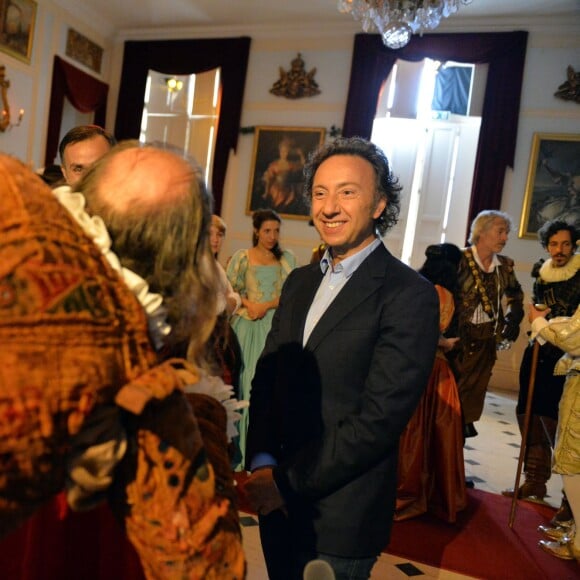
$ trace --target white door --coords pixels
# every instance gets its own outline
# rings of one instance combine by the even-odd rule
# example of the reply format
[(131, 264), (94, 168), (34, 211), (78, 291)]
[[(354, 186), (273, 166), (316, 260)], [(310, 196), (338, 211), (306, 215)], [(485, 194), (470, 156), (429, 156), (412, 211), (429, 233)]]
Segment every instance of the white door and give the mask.
[(414, 268), (418, 268), (423, 264), (425, 247), (444, 241), (453, 243), (461, 247), (465, 245), (469, 206), (480, 124), (480, 117), (461, 117), (452, 115), (450, 120), (432, 120), (427, 123), (413, 119), (389, 118), (375, 119), (371, 140), (384, 150), (403, 187), (400, 220), (396, 227), (388, 233), (385, 242), (390, 251)]

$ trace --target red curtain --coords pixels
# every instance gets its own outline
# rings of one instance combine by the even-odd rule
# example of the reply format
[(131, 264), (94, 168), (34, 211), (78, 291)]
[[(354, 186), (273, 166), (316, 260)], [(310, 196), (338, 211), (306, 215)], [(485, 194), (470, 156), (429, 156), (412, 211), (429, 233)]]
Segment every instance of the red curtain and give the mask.
[(97, 125), (105, 127), (107, 101), (109, 86), (68, 63), (56, 55), (54, 60), (47, 141), (45, 157), (45, 165), (47, 166), (53, 163), (58, 152), (59, 138), (62, 120), (64, 102), (65, 96), (79, 112), (86, 113), (95, 112), (94, 121)]
[(421, 36), (414, 36), (408, 45), (398, 50), (387, 49), (384, 45), (380, 35), (356, 34), (347, 104), (343, 127), (343, 135), (370, 138), (380, 88), (390, 72), (397, 59), (419, 61), (427, 57), (437, 60), (489, 64), (488, 76), (483, 106), (482, 118), (469, 211), (469, 222), (483, 209), (500, 209), (505, 171), (508, 166), (513, 167), (525, 57), (528, 33), (523, 31), (504, 33), (427, 34)]
[(240, 38), (167, 40), (157, 41), (129, 41), (125, 43), (124, 57), (115, 128), (115, 134), (118, 139), (139, 138), (144, 102), (145, 88), (149, 69), (172, 75), (180, 75), (200, 73), (220, 67), (221, 71), (222, 95), (212, 176), (212, 191), (214, 199), (214, 211), (220, 213), (225, 179), (230, 150), (236, 150), (239, 131), (244, 90), (251, 39), (247, 37)]
[(48, 502), (17, 530), (0, 540), (0, 579), (9, 580), (146, 580), (138, 555), (106, 503), (86, 512), (75, 513), (68, 510), (64, 496), (60, 494)]

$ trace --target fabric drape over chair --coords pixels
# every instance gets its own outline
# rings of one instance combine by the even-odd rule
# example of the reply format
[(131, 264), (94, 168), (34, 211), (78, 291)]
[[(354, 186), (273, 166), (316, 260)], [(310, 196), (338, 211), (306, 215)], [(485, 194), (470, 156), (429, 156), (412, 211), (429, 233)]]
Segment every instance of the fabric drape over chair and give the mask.
[(148, 41), (129, 41), (125, 43), (124, 57), (115, 129), (115, 135), (118, 139), (139, 138), (144, 102), (145, 89), (149, 69), (173, 75), (182, 75), (200, 73), (221, 67), (222, 96), (212, 175), (212, 190), (215, 204), (214, 211), (219, 214), (221, 207), (225, 177), (230, 150), (236, 150), (239, 131), (243, 97), (251, 39), (247, 37), (238, 38)]
[(445, 61), (450, 60), (477, 64), (488, 63), (489, 67), (469, 211), (469, 223), (482, 209), (500, 209), (505, 172), (508, 166), (513, 167), (528, 33), (524, 31), (503, 33), (426, 34), (422, 36), (414, 36), (408, 45), (398, 50), (387, 49), (384, 45), (380, 35), (356, 34), (347, 104), (343, 127), (343, 135), (370, 138), (379, 92), (397, 59), (417, 61), (427, 58)]
[(94, 120), (95, 124), (105, 127), (107, 102), (109, 86), (65, 61), (56, 55), (54, 61), (50, 102), (50, 111), (48, 124), (47, 143), (45, 157), (45, 167), (53, 164), (57, 156), (65, 96), (71, 102), (75, 109), (83, 113), (95, 112)]

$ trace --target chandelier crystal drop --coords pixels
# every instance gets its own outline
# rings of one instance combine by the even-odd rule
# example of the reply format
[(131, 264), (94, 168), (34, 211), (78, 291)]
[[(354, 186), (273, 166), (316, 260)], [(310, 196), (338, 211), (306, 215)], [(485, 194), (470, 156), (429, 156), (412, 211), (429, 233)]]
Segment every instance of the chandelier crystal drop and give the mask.
[(439, 26), (442, 18), (446, 18), (458, 11), (460, 5), (466, 5), (471, 4), (472, 0), (338, 0), (338, 10), (342, 13), (350, 13), (355, 20), (361, 21), (363, 32), (373, 32), (378, 31), (381, 35), (384, 43), (388, 48), (397, 49), (404, 47), (411, 39), (412, 34), (433, 30)]

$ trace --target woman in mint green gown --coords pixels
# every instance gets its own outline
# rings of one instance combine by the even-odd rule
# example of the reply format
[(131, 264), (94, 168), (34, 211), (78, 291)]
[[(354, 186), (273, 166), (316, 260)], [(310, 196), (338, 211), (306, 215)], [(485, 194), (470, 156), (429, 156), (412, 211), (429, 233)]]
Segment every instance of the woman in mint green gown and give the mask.
[[(233, 255), (228, 265), (227, 274), (233, 288), (242, 298), (242, 305), (232, 318), (231, 324), (240, 344), (242, 355), (242, 369), (240, 379), (240, 400), (250, 400), (251, 385), (257, 361), (264, 347), (266, 338), (271, 326), (273, 315), (278, 304), (282, 286), (289, 273), (296, 265), (295, 256), (290, 252), (281, 250), (279, 243), (281, 220), (276, 211), (266, 209), (253, 212), (253, 248), (240, 250)], [(237, 455), (234, 459), (234, 469), (244, 470), (245, 448), (248, 420), (248, 409), (244, 409), (238, 426), (239, 436)]]

